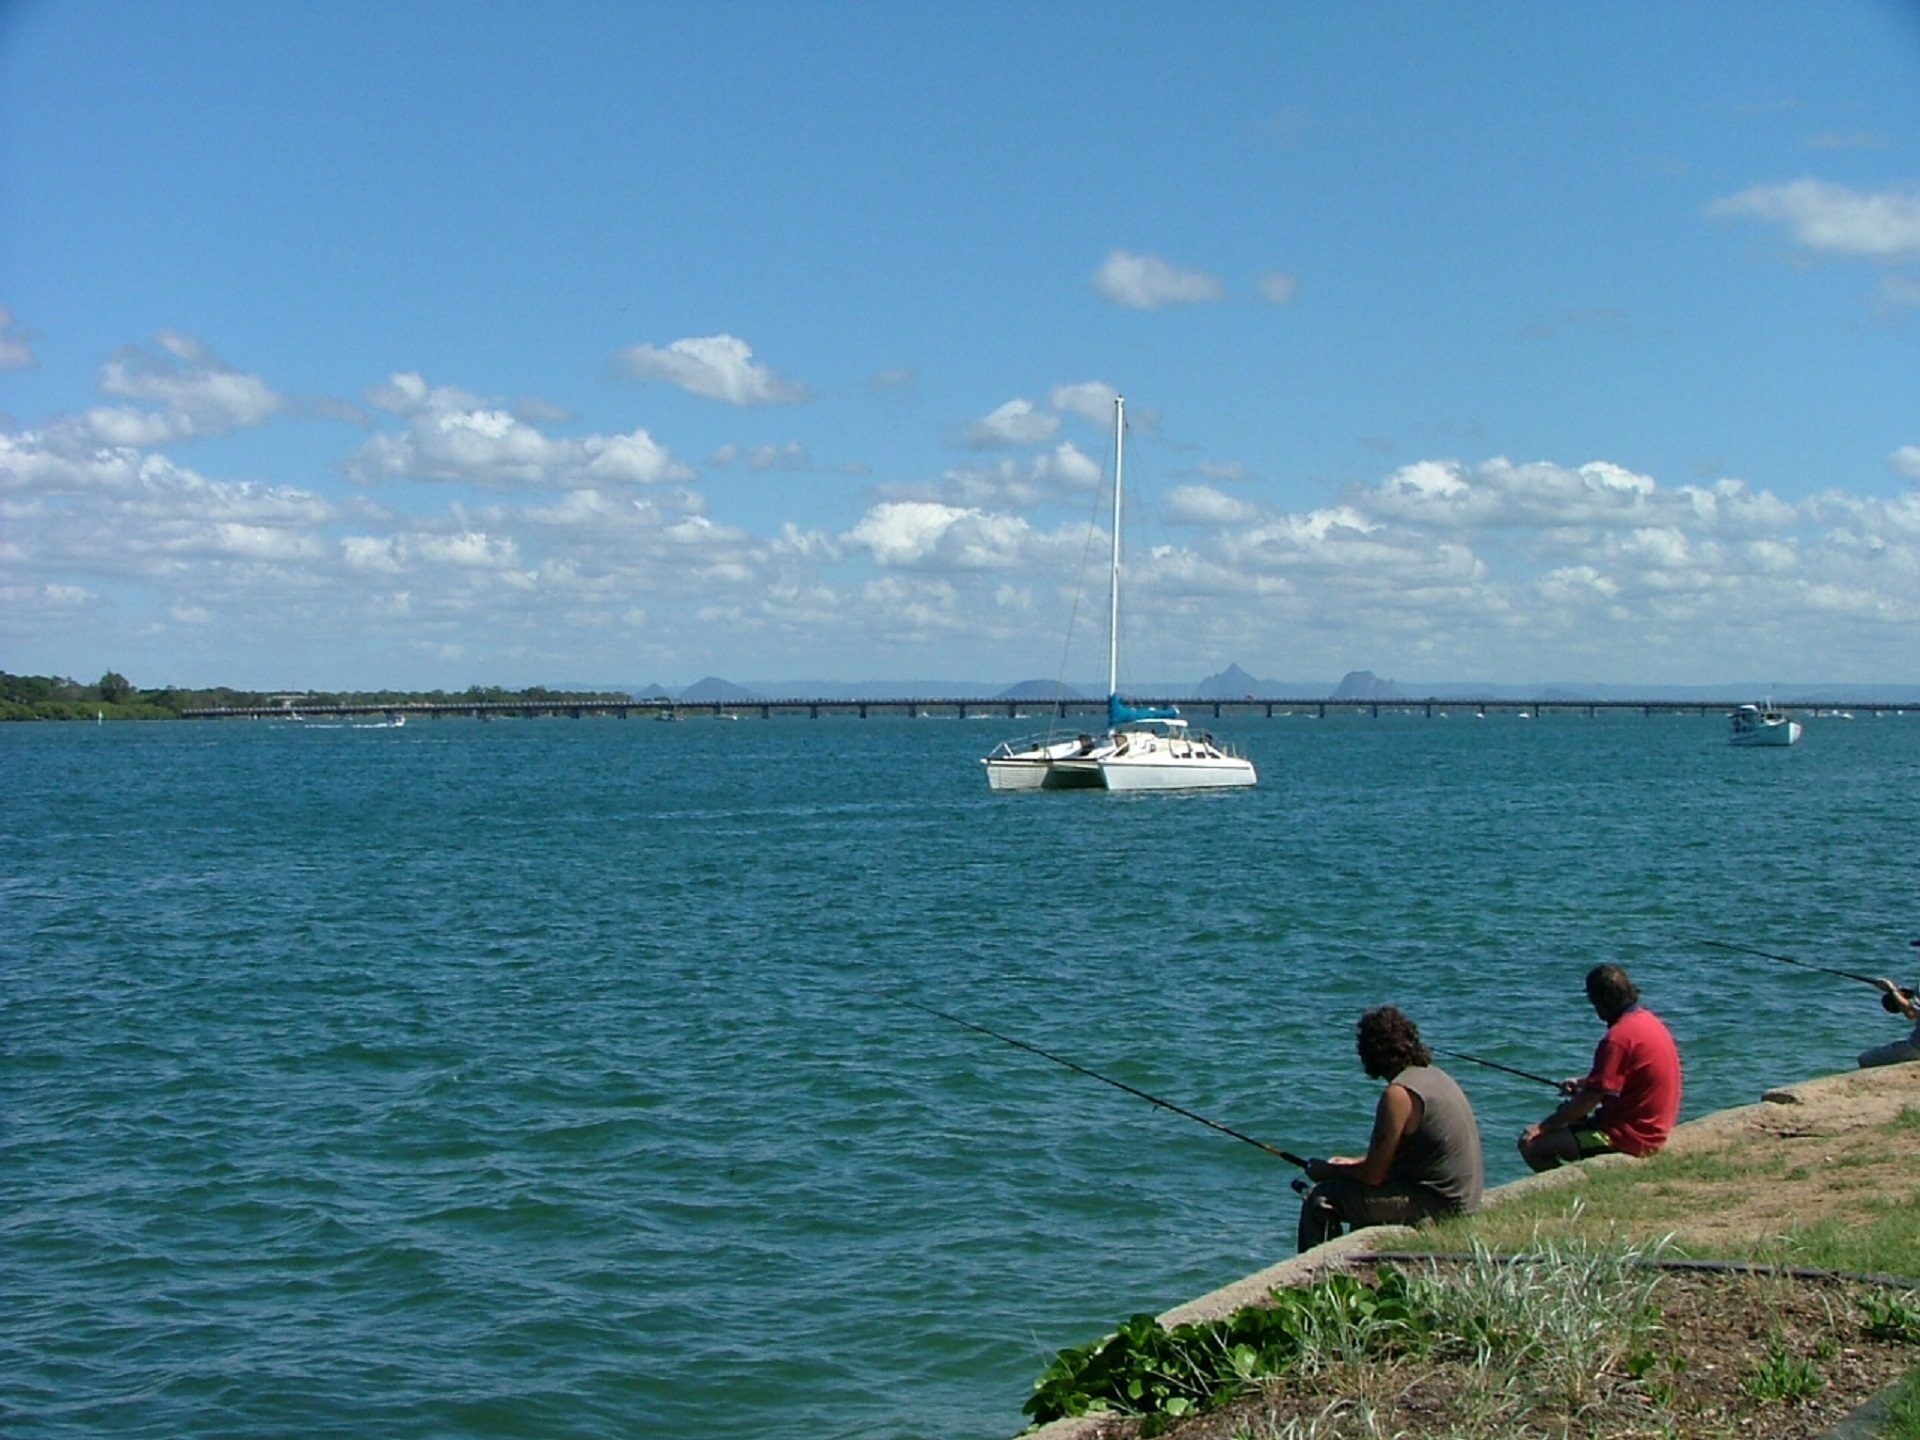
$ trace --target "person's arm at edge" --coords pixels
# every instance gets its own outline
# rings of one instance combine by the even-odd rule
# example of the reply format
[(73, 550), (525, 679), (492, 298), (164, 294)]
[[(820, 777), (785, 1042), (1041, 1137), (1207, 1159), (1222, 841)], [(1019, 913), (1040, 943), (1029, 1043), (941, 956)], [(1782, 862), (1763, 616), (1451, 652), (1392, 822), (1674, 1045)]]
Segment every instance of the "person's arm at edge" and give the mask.
[(1876, 981), (1904, 1017), (1909, 1020), (1920, 1020), (1920, 997), (1900, 986), (1890, 979), (1882, 978)]
[(1367, 1186), (1378, 1186), (1385, 1181), (1393, 1159), (1405, 1134), (1417, 1125), (1416, 1098), (1404, 1085), (1390, 1084), (1382, 1094), (1376, 1108), (1375, 1120), (1367, 1154), (1358, 1160), (1338, 1158), (1311, 1162), (1308, 1168), (1309, 1178), (1320, 1181), (1344, 1174)]

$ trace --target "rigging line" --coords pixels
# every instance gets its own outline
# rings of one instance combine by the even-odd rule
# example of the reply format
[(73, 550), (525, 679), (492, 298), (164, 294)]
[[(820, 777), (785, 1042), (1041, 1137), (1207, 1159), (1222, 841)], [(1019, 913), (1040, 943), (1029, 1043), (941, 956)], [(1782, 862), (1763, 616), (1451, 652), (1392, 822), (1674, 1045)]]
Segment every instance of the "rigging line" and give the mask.
[(1155, 1105), (1196, 1121), (1304, 1169), (1309, 1162), (1303, 1157), (1270, 1145), (1223, 1124), (1121, 1081), (1035, 1046), (949, 1013), (902, 996), (895, 996), (902, 1003), (1038, 1056), (1146, 1100)]
[[(1096, 532), (1101, 501), (1107, 491), (1104, 483), (1095, 487), (1091, 514), (1088, 519), (1081, 562), (1078, 568), (1058, 673), (1056, 677), (1056, 693), (1050, 716), (1047, 737), (1051, 741), (1057, 723), (1064, 718), (1060, 713), (1059, 701), (1065, 697), (1066, 688), (1065, 673), (1070, 657), (1078, 613), (1085, 590), (1086, 575)], [(1107, 470), (1103, 461), (1102, 472), (1104, 478)]]

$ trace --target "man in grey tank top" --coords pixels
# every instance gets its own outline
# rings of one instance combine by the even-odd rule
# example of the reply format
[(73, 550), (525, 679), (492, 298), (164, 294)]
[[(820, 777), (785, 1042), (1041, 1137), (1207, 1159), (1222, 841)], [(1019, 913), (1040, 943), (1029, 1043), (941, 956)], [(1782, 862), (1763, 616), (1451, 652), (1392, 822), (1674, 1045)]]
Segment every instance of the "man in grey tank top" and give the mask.
[(1299, 1220), (1298, 1247), (1302, 1251), (1341, 1234), (1344, 1227), (1418, 1223), (1429, 1218), (1473, 1211), (1479, 1207), (1484, 1181), (1480, 1134), (1471, 1105), (1455, 1080), (1435, 1066), (1414, 1022), (1393, 1006), (1365, 1011), (1357, 1025), (1357, 1050), (1367, 1075), (1389, 1082), (1379, 1100), (1367, 1153), (1363, 1156), (1308, 1160), (1307, 1175), (1315, 1183), (1305, 1196)]

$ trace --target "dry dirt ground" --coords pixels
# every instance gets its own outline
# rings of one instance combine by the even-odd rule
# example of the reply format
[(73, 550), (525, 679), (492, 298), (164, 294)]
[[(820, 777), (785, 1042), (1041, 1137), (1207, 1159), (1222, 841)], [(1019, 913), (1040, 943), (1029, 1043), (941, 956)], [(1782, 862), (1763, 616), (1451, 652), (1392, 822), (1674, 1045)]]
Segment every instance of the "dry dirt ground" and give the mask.
[[(1264, 1440), (1268, 1437), (1578, 1436), (1609, 1440), (1633, 1437), (1818, 1437), (1920, 1361), (1920, 1349), (1867, 1335), (1858, 1305), (1863, 1296), (1888, 1294), (1869, 1286), (1792, 1278), (1667, 1272), (1652, 1296), (1660, 1317), (1653, 1374), (1596, 1376), (1590, 1405), (1492, 1419), (1460, 1413), (1471, 1386), (1464, 1369), (1428, 1361), (1373, 1365), (1365, 1370), (1270, 1382), (1260, 1394), (1162, 1431), (1175, 1440)], [(1763, 1102), (1701, 1118), (1677, 1129), (1667, 1151), (1687, 1161), (1611, 1194), (1618, 1213), (1605, 1218), (1608, 1234), (1644, 1244), (1667, 1235), (1687, 1255), (1775, 1254), (1793, 1263), (1780, 1237), (1813, 1224), (1846, 1225), (1888, 1205), (1920, 1206), (1920, 1063), (1833, 1076), (1771, 1092)], [(1567, 1202), (1547, 1207), (1566, 1220), (1529, 1218), (1530, 1235), (1594, 1235), (1596, 1215), (1572, 1204), (1588, 1177), (1556, 1174), (1502, 1188), (1476, 1222), (1496, 1250), (1525, 1249), (1526, 1238), (1500, 1237), (1502, 1210), (1544, 1190), (1563, 1191)], [(1812, 1397), (1762, 1400), (1749, 1393), (1758, 1374), (1783, 1357), (1808, 1363), (1820, 1378)], [(1139, 1434), (1136, 1423), (1101, 1419), (1049, 1427), (1049, 1439), (1108, 1440)], [(1379, 1250), (1410, 1243), (1405, 1231), (1379, 1237)], [(1899, 1272), (1920, 1274), (1920, 1255)], [(1638, 1162), (1606, 1161), (1625, 1173)]]
[(1722, 1248), (1759, 1242), (1815, 1221), (1839, 1222), (1889, 1203), (1911, 1202), (1920, 1188), (1919, 1129), (1910, 1129), (1890, 1144), (1886, 1130), (1907, 1114), (1920, 1119), (1920, 1063), (1840, 1074), (1773, 1091), (1760, 1103), (1711, 1115), (1677, 1128), (1668, 1148), (1672, 1154), (1725, 1161), (1710, 1177), (1665, 1182), (1660, 1191), (1666, 1225), (1695, 1253), (1710, 1254)]

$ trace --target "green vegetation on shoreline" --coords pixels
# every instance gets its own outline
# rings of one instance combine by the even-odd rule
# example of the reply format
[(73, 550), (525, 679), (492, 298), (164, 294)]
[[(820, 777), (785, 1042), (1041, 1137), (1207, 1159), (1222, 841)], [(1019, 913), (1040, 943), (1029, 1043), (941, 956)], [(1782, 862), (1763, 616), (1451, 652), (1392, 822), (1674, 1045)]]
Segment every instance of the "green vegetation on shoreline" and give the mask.
[[(63, 720), (155, 720), (180, 718), (182, 711), (209, 708), (247, 709), (277, 706), (289, 701), (289, 693), (244, 691), (227, 687), (139, 689), (118, 672), (109, 672), (90, 685), (63, 677), (19, 676), (0, 671), (0, 721)], [(592, 701), (622, 701), (630, 698), (625, 693), (557, 691), (540, 686), (517, 690), (475, 685), (460, 692), (414, 691), (297, 692), (288, 708), (317, 708), (333, 706), (404, 706), (412, 704)]]
[[(1337, 1270), (1213, 1320), (1165, 1327), (1141, 1314), (1095, 1344), (1060, 1352), (1027, 1405), (1035, 1419), (1101, 1415), (1100, 1440), (1167, 1434), (1174, 1440), (1372, 1440), (1424, 1432), (1465, 1440), (1581, 1435), (1593, 1440), (1651, 1437), (1815, 1436), (1878, 1391), (1883, 1413), (1858, 1433), (1880, 1440), (1920, 1440), (1920, 1185), (1907, 1159), (1920, 1119), (1910, 1076), (1896, 1071), (1829, 1077), (1789, 1103), (1720, 1113), (1650, 1160), (1593, 1162), (1510, 1194), (1475, 1214), (1392, 1236), (1380, 1249), (1434, 1257), (1382, 1260), (1382, 1304), (1353, 1299), (1355, 1280)], [(1690, 1259), (1756, 1268), (1672, 1269)]]

